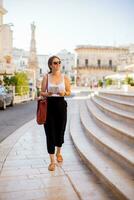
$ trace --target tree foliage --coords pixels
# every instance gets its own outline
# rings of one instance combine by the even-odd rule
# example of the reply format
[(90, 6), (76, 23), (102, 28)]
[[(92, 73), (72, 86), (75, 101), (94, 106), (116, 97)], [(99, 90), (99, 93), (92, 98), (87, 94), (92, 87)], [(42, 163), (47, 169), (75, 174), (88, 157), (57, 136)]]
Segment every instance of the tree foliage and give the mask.
[(106, 86), (112, 85), (112, 81), (113, 82), (111, 78), (107, 78), (109, 79), (106, 79)]
[(134, 86), (134, 79), (131, 77), (127, 76), (124, 81), (125, 84), (130, 84), (128, 85)]
[(98, 86), (101, 87), (103, 86), (103, 81), (100, 79), (98, 82)]
[(3, 78), (4, 86), (9, 86), (10, 84), (10, 78), (7, 76), (5, 74)]
[(29, 83), (27, 74), (23, 72), (17, 72), (15, 75), (17, 81), (16, 88), (16, 93), (19, 95), (27, 94), (29, 91)]
[(15, 86), (15, 92), (19, 95), (23, 95), (28, 93), (29, 91), (29, 82), (27, 74), (24, 72), (18, 72), (13, 76), (9, 77), (5, 75), (4, 74), (3, 82), (4, 80), (4, 85), (7, 86)]

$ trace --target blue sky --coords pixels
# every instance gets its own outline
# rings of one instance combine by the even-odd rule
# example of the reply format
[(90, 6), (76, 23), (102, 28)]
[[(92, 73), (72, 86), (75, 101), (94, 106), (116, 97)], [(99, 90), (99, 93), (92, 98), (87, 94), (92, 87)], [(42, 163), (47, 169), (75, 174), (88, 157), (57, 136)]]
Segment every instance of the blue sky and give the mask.
[(81, 44), (104, 45), (122, 45), (132, 43), (134, 43), (134, 0), (3, 0), (5, 9), (9, 10), (7, 14), (4, 18), (4, 23), (12, 22), (14, 26), (12, 29), (14, 30), (14, 38), (13, 42), (15, 47), (24, 49), (29, 51), (30, 43), (30, 38), (31, 34), (30, 29), (30, 23), (35, 21), (37, 27), (36, 31), (36, 35), (37, 49), (38, 54), (43, 54), (56, 53), (62, 49), (66, 49), (72, 52), (77, 45)]

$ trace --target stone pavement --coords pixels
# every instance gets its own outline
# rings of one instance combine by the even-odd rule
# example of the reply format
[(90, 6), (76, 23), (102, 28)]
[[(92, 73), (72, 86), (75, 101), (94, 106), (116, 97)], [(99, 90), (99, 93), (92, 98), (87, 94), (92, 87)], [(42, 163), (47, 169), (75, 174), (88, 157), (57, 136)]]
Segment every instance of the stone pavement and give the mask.
[(69, 108), (67, 128), (65, 135), (65, 143), (63, 144), (62, 153), (64, 160), (61, 164), (57, 163), (56, 170), (52, 172), (48, 171), (49, 160), (49, 156), (47, 152), (46, 145), (46, 140), (44, 131), (43, 126), (37, 126), (35, 119), (26, 124), (11, 135), (0, 145), (0, 155), (2, 155), (0, 164), (1, 162), (0, 185), (0, 200), (66, 200), (76, 200), (80, 199), (87, 200), (102, 200), (109, 199), (107, 195), (106, 190), (102, 188), (100, 183), (89, 170), (83, 162), (78, 155), (70, 137), (69, 130), (69, 121), (71, 112)]

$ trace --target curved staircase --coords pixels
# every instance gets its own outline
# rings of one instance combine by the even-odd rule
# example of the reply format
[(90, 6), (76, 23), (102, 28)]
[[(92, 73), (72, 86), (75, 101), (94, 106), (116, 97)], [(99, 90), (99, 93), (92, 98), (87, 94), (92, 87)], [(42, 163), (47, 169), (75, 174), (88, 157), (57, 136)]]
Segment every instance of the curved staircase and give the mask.
[(115, 199), (124, 200), (134, 200), (134, 184), (133, 180), (134, 176), (134, 95), (130, 94), (117, 93), (107, 92), (100, 92), (99, 94), (93, 95), (89, 98), (80, 100), (77, 100), (72, 108), (74, 111), (71, 117), (70, 126), (70, 133), (74, 144), (79, 154), (86, 164), (100, 180), (111, 192), (115, 197)]

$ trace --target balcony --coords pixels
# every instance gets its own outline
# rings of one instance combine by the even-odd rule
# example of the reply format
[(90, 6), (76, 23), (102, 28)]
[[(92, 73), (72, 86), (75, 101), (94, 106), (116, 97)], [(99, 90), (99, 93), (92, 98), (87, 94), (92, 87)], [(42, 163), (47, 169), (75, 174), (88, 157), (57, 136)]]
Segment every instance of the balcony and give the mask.
[(86, 65), (83, 65), (75, 67), (75, 69), (100, 69), (111, 70), (115, 70), (116, 69), (116, 65), (108, 66), (110, 65), (104, 65), (100, 66), (92, 65), (84, 66)]

